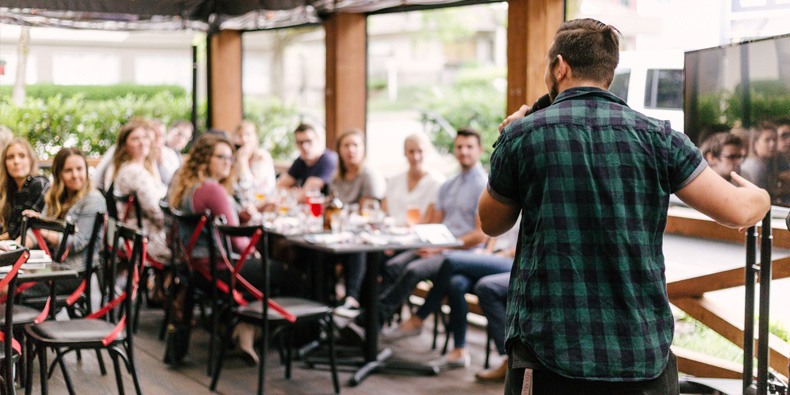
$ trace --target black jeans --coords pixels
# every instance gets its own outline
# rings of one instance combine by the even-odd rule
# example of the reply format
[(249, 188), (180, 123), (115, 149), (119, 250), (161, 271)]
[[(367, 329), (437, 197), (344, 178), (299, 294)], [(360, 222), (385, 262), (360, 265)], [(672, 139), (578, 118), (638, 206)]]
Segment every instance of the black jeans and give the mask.
[(523, 393), (531, 395), (554, 395), (563, 394), (586, 395), (607, 395), (611, 394), (626, 395), (679, 395), (677, 364), (676, 356), (670, 351), (668, 364), (662, 374), (651, 380), (631, 382), (614, 382), (593, 380), (573, 379), (561, 376), (545, 368), (532, 369), (531, 392), (522, 392), (523, 387), (527, 384), (524, 379), (526, 368), (516, 368), (512, 366), (514, 357), (508, 358), (508, 370), (506, 380), (505, 395), (519, 395)]

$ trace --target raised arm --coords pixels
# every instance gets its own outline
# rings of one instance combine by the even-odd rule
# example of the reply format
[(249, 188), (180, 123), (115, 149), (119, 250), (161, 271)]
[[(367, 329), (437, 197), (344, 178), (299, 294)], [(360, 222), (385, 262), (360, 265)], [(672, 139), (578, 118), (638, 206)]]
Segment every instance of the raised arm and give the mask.
[(770, 208), (770, 197), (767, 192), (735, 173), (731, 173), (733, 181), (739, 186), (732, 185), (708, 167), (703, 172), (687, 185), (675, 193), (684, 202), (723, 225), (731, 227), (746, 227), (754, 225), (762, 219)]

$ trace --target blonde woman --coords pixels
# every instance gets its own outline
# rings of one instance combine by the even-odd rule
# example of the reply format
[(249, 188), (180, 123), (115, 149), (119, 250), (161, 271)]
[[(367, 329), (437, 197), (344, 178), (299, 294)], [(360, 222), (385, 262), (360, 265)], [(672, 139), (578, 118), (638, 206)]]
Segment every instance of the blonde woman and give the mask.
[(11, 140), (5, 147), (0, 158), (3, 164), (0, 168), (0, 215), (0, 224), (3, 228), (0, 232), (0, 240), (13, 240), (18, 238), (20, 234), (21, 220), (23, 211), (29, 210), (39, 212), (44, 208), (44, 194), (49, 187), (49, 181), (44, 177), (39, 175), (38, 164), (29, 141), (18, 137)]
[(236, 129), (232, 136), (233, 142), (236, 147), (236, 170), (238, 181), (239, 192), (245, 204), (255, 203), (255, 194), (267, 194), (274, 191), (276, 184), (276, 178), (273, 159), (268, 152), (260, 147), (255, 124), (249, 121), (243, 121)]
[[(65, 219), (75, 224), (75, 232), (70, 238), (69, 247), (69, 254), (64, 263), (74, 270), (81, 272), (85, 270), (85, 261), (87, 256), (84, 250), (88, 247), (93, 229), (96, 213), (106, 212), (106, 205), (104, 197), (93, 187), (88, 175), (88, 166), (83, 152), (76, 148), (63, 148), (54, 157), (51, 170), (53, 178), (52, 186), (44, 196), (45, 205), (42, 213), (45, 217), (57, 219)], [(78, 286), (82, 276), (55, 282), (56, 292), (60, 294), (70, 293)], [(60, 244), (61, 240), (61, 233), (41, 229), (41, 236), (51, 248)], [(49, 285), (41, 284), (25, 292), (25, 295), (37, 294), (47, 295), (49, 291)], [(31, 216), (41, 216), (38, 212), (27, 210), (24, 214)], [(26, 238), (31, 244), (35, 242), (34, 236)], [(94, 256), (93, 262), (97, 263), (96, 251), (91, 252)]]

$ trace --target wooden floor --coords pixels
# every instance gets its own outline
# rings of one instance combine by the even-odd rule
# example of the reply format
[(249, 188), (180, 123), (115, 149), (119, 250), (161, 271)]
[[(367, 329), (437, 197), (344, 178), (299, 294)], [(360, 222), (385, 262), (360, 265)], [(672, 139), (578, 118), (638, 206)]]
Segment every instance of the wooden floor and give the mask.
[[(162, 362), (164, 344), (156, 338), (158, 327), (162, 314), (160, 310), (144, 310), (141, 316), (139, 332), (135, 339), (135, 354), (144, 394), (208, 394), (210, 379), (206, 374), (206, 365), (208, 337), (204, 330), (194, 330), (187, 365), (174, 370)], [(485, 340), (484, 330), (471, 327), (467, 342), (472, 354), (472, 365), (468, 368), (443, 372), (437, 376), (417, 376), (383, 372), (373, 375), (356, 387), (349, 387), (350, 371), (340, 371), (341, 394), (430, 394), (441, 393), (464, 394), (502, 394), (504, 384), (483, 384), (475, 382), (474, 373), (482, 368), (484, 357), (483, 344)], [(272, 351), (267, 357), (267, 394), (331, 394), (332, 386), (329, 370), (306, 369), (300, 362), (295, 362), (291, 380), (284, 380), (284, 367), (280, 366), (276, 351)], [(94, 353), (83, 353), (83, 361), (79, 364), (74, 357), (67, 358), (67, 365), (77, 394), (111, 394), (117, 391), (109, 357), (104, 358), (110, 371), (108, 375), (101, 377)], [(257, 367), (248, 367), (237, 356), (231, 355), (226, 360), (217, 391), (221, 394), (245, 394), (254, 393), (257, 387)], [(429, 361), (439, 356), (438, 352), (430, 352), (431, 337), (430, 330), (425, 330), (420, 337), (403, 340), (390, 345), (396, 356), (412, 360)], [(49, 381), (50, 394), (67, 393), (62, 374), (57, 370)], [(135, 393), (131, 377), (123, 370), (126, 393)], [(33, 393), (39, 393), (38, 372), (36, 368), (34, 379)], [(492, 363), (499, 363), (499, 357), (493, 352)]]

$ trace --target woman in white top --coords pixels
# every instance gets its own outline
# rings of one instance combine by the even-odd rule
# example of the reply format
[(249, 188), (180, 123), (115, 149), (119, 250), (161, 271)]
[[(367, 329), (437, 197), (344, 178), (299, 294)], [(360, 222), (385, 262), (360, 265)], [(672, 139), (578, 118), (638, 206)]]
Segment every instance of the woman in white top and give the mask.
[[(133, 120), (121, 127), (118, 137), (110, 173), (114, 194), (118, 196), (127, 195), (132, 193), (136, 194), (141, 210), (143, 228), (148, 232), (148, 257), (165, 265), (169, 260), (170, 252), (166, 239), (166, 233), (164, 221), (164, 214), (159, 205), (159, 201), (166, 196), (167, 188), (162, 182), (155, 164), (150, 154), (152, 142), (148, 124), (140, 120)], [(116, 202), (118, 213), (125, 213), (125, 202)], [(134, 217), (134, 211), (129, 216)], [(132, 218), (126, 218), (133, 223)]]
[(404, 144), (404, 153), (410, 168), (405, 172), (395, 176), (388, 180), (385, 198), (382, 203), (382, 207), (400, 225), (407, 224), (407, 213), (410, 208), (419, 210), (420, 216), (414, 223), (424, 223), (431, 216), (438, 192), (445, 178), (441, 174), (427, 170), (424, 165), (424, 160), (427, 152), (431, 145), (427, 137), (420, 133), (416, 133), (406, 137)]
[(259, 147), (259, 140), (254, 123), (244, 120), (236, 129), (232, 137), (232, 141), (236, 146), (235, 156), (236, 160), (236, 171), (238, 182), (238, 190), (245, 206), (250, 203), (255, 204), (256, 195), (264, 195), (273, 191), (276, 185), (276, 179), (273, 159), (267, 151)]

